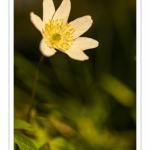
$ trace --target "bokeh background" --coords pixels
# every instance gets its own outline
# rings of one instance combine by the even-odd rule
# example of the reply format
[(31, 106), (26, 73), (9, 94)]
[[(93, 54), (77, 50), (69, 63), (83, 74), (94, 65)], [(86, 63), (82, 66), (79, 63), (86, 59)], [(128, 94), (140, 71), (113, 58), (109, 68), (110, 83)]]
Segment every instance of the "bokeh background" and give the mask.
[[(30, 122), (36, 131), (29, 136), (40, 150), (124, 150), (136, 150), (136, 0), (71, 0), (71, 10), (69, 22), (79, 17), (86, 15), (92, 16), (93, 22), (92, 26), (83, 36), (94, 38), (99, 41), (99, 47), (85, 51), (84, 52), (89, 56), (89, 60), (83, 62), (74, 60), (63, 53), (59, 51), (53, 56), (48, 58), (45, 57), (40, 69), (39, 78), (37, 85), (35, 99), (35, 103)], [(30, 20), (30, 12), (32, 11), (42, 18), (42, 0), (14, 0), (14, 117), (24, 120), (28, 111), (33, 83), (38, 62), (41, 56), (39, 49), (39, 43), (41, 39), (41, 34), (33, 25)], [(56, 8), (58, 8), (62, 0), (53, 0)]]

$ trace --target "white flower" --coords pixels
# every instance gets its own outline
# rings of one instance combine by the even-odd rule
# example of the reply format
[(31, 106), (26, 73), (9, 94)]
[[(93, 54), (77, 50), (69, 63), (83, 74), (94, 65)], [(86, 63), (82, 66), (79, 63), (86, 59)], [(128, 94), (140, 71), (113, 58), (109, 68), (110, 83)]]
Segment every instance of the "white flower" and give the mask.
[(43, 38), (40, 43), (40, 47), (41, 53), (45, 56), (51, 56), (55, 54), (57, 49), (65, 53), (71, 57), (71, 58), (82, 61), (88, 59), (88, 56), (82, 51), (84, 50), (94, 48), (98, 46), (98, 42), (95, 40), (90, 38), (84, 37), (78, 37), (88, 30), (91, 26), (93, 21), (92, 20), (90, 16), (85, 16), (78, 18), (73, 21), (69, 23), (67, 21), (70, 13), (71, 5), (70, 0), (63, 0), (56, 12), (55, 13), (55, 8), (52, 0), (43, 0), (43, 20), (32, 12), (30, 13), (30, 17), (32, 22), (35, 26), (41, 33), (43, 37)]

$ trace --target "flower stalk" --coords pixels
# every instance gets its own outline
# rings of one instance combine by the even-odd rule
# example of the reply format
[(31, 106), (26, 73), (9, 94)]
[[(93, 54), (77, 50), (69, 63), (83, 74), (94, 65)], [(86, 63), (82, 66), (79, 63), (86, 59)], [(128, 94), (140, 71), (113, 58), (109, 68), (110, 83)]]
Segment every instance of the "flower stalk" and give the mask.
[(34, 80), (32, 91), (31, 96), (31, 100), (29, 106), (28, 113), (27, 111), (26, 121), (29, 122), (30, 120), (31, 112), (34, 106), (35, 100), (34, 96), (35, 97), (36, 90), (37, 80), (38, 82), (39, 70), (40, 66), (44, 58), (44, 57), (45, 56), (41, 55), (37, 68)]

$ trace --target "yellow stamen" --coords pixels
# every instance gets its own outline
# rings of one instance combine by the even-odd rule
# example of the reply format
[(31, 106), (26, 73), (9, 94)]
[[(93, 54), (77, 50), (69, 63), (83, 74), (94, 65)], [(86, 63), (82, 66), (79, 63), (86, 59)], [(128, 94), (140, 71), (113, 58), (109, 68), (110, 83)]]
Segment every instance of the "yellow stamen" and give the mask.
[(73, 34), (75, 31), (75, 29), (73, 28), (71, 28), (71, 24), (66, 23), (65, 24), (63, 19), (59, 19), (55, 20), (49, 20), (49, 24), (45, 24), (45, 26), (43, 30), (42, 30), (44, 35), (46, 44), (51, 48), (57, 48), (57, 49), (65, 51), (66, 50), (70, 49), (71, 45), (73, 44), (75, 40), (73, 38)]

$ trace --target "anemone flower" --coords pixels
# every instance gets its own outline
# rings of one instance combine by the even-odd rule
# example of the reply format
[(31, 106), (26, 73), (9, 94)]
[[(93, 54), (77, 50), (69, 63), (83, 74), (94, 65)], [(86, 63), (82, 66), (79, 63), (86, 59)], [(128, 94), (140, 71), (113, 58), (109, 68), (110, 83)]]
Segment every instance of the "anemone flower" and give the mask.
[(43, 0), (43, 20), (32, 12), (30, 14), (30, 18), (35, 27), (41, 32), (43, 38), (42, 39), (40, 43), (40, 50), (43, 55), (48, 57), (53, 55), (56, 53), (56, 49), (61, 51), (65, 53), (73, 59), (82, 61), (88, 59), (88, 57), (83, 51), (87, 49), (91, 49), (97, 47), (99, 43), (95, 40), (90, 38), (84, 37), (79, 37), (88, 30), (91, 26), (93, 21), (92, 22), (91, 16), (88, 16), (88, 15), (78, 18), (73, 21), (69, 23), (67, 21), (70, 13), (71, 7), (71, 5), (70, 0), (63, 0), (56, 12), (55, 13), (55, 9), (54, 4), (52, 0)]

